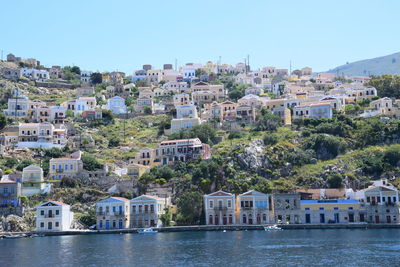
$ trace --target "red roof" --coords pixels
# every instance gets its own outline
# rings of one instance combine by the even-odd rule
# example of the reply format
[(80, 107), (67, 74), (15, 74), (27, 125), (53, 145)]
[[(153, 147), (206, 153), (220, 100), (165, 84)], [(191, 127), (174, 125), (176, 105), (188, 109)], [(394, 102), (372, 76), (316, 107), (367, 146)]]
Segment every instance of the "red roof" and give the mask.
[(130, 201), (128, 199), (121, 197), (111, 197), (111, 198), (123, 201)]
[(0, 183), (18, 183), (16, 181), (10, 180), (1, 180)]

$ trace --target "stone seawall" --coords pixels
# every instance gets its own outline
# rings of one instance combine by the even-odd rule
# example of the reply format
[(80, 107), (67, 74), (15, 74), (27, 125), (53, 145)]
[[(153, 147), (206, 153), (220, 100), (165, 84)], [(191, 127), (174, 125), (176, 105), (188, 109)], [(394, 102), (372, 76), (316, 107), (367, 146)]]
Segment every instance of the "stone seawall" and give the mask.
[[(290, 225), (278, 225), (284, 230), (319, 229), (400, 229), (400, 224), (294, 224)], [(114, 234), (137, 233), (138, 230), (143, 230), (143, 228), (135, 228), (131, 229), (100, 230), (75, 230), (65, 231), (43, 232), (12, 232), (4, 232), (0, 233), (0, 236), (16, 236), (21, 235), (21, 237), (28, 237), (37, 235), (44, 236), (80, 235), (103, 234)], [(222, 225), (214, 226), (201, 225), (197, 226), (184, 226), (166, 227), (154, 228), (159, 232), (187, 232), (210, 231), (235, 231), (264, 230), (264, 225)]]

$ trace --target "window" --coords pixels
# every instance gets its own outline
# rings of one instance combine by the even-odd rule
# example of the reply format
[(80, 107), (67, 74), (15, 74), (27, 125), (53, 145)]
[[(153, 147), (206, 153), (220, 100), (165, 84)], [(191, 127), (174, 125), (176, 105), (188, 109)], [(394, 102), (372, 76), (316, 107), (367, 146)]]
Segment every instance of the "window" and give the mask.
[(41, 222), (40, 224), (40, 228), (44, 228), (44, 222)]
[(44, 213), (44, 210), (41, 210), (40, 212), (40, 216), (41, 214), (43, 217)]
[(132, 207), (132, 212), (135, 213), (136, 213), (136, 206), (134, 204)]
[(231, 200), (228, 200), (228, 208), (232, 207), (231, 206)]
[(352, 210), (353, 210), (353, 207), (350, 207), (347, 209)]
[(324, 210), (324, 207), (320, 207), (319, 210)]
[(55, 211), (56, 215), (59, 215), (60, 212), (61, 211), (57, 210)]
[(308, 207), (306, 207), (305, 210), (310, 210), (310, 208)]
[(56, 222), (55, 225), (55, 227), (59, 227), (59, 222)]
[(338, 207), (334, 207), (334, 210), (339, 210), (339, 208)]
[(209, 203), (209, 207), (212, 208), (213, 208), (213, 201), (210, 201)]

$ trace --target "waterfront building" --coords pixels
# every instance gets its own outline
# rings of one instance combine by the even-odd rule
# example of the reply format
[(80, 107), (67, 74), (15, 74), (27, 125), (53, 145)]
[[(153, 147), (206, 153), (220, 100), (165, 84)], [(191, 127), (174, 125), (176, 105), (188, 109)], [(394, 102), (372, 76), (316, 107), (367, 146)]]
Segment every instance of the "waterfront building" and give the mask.
[(70, 211), (70, 206), (64, 203), (57, 201), (48, 201), (36, 207), (36, 231), (66, 231), (70, 230), (73, 219), (73, 212)]
[(300, 206), (300, 193), (280, 193), (278, 194), (273, 194), (273, 204), (274, 220), (276, 223), (291, 224), (296, 224), (301, 223), (301, 214), (302, 214)]
[(129, 226), (129, 200), (125, 198), (119, 197), (111, 197), (100, 201), (96, 205), (97, 230), (123, 229), (130, 227)]
[(367, 216), (367, 223), (399, 223), (399, 194), (397, 189), (389, 184), (385, 180), (380, 184), (375, 182), (375, 184), (371, 186), (366, 189), (356, 192), (356, 198), (365, 204)]
[(325, 200), (301, 200), (300, 203), (301, 209), (303, 213), (302, 222), (308, 224), (346, 223), (357, 223), (366, 221), (366, 216), (365, 205), (357, 200), (343, 199), (345, 200), (333, 199)]
[(215, 192), (204, 196), (204, 202), (206, 225), (229, 225), (236, 224), (236, 208), (235, 195), (230, 193), (225, 192), (220, 190), (220, 191)]
[(254, 190), (249, 191), (239, 195), (239, 199), (240, 205), (239, 204), (240, 213), (240, 224), (248, 225), (257, 224), (265, 224), (269, 223), (269, 216), (270, 208), (268, 195)]
[(160, 216), (165, 213), (168, 208), (170, 204), (170, 198), (162, 198), (155, 196), (146, 195), (142, 195), (131, 200), (129, 204), (130, 210), (130, 228), (137, 228), (158, 227), (163, 225), (160, 219)]

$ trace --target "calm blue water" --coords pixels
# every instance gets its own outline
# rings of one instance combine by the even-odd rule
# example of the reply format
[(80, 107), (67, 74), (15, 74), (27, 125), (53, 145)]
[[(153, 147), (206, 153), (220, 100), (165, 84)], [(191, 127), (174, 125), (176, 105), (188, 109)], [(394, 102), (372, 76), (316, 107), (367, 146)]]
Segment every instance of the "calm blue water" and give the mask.
[(400, 230), (394, 229), (373, 229), (369, 230), (288, 230), (276, 232), (253, 231), (231, 232), (204, 232), (162, 233), (151, 235), (125, 234), (121, 235), (113, 234), (78, 236), (47, 237), (24, 239), (8, 239), (0, 240), (0, 266), (141, 266), (229, 266), (290, 266), (308, 266), (312, 265), (327, 266), (400, 266)]

